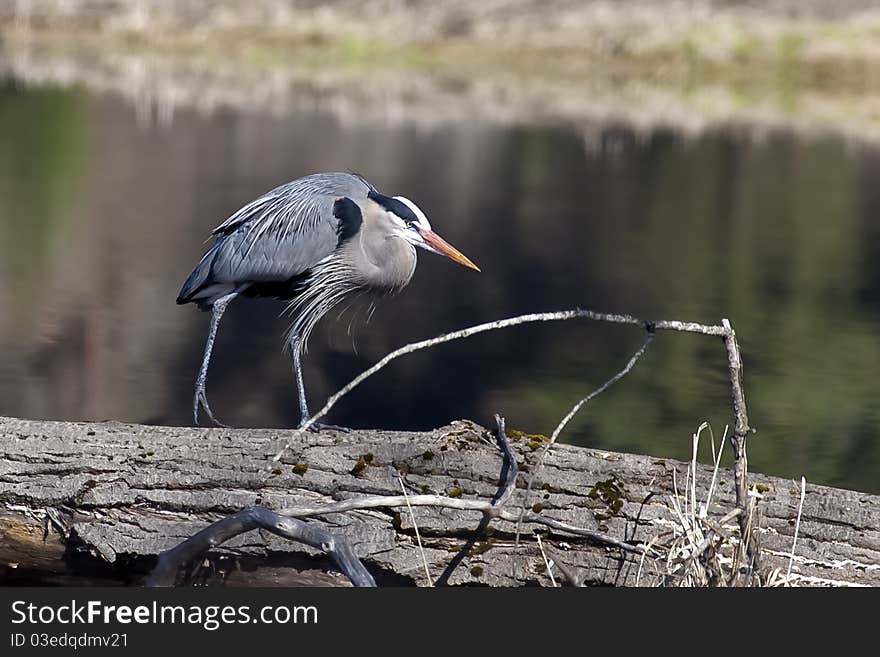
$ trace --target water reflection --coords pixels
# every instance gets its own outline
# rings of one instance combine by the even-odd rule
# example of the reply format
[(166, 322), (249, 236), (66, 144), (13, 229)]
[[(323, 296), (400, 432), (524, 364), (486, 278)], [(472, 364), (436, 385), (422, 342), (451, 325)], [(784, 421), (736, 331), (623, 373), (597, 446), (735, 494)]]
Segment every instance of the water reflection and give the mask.
[[(45, 88), (23, 90), (10, 83), (0, 89), (0, 364), (0, 413), (28, 417), (189, 424), (193, 384), (209, 316), (173, 303), (211, 228), (246, 201), (281, 182), (315, 171), (351, 168), (363, 173), (382, 190), (415, 198), (441, 233), (481, 265), (480, 276), (423, 253), (414, 280), (402, 295), (382, 303), (368, 325), (350, 315), (315, 332), (306, 365), (307, 385), (315, 404), (395, 346), (469, 324), (524, 312), (580, 306), (647, 316), (713, 322), (730, 316), (744, 345), (747, 397), (757, 435), (749, 445), (752, 469), (880, 492), (880, 418), (876, 374), (880, 360), (880, 239), (877, 149), (832, 139), (805, 140), (782, 134), (758, 141), (717, 133), (686, 141), (663, 131), (644, 136), (617, 129), (601, 130), (588, 143), (570, 130), (456, 122), (429, 129), (383, 122), (349, 124), (317, 108), (273, 117), (226, 110), (207, 116), (183, 109), (166, 125), (144, 125), (119, 97)], [(407, 357), (381, 373), (338, 406), (330, 421), (357, 426), (428, 428), (462, 416), (488, 423), (493, 412), (504, 412), (511, 426), (547, 433), (571, 404), (616, 371), (642, 341), (637, 329), (568, 322), (495, 332)], [(691, 432), (705, 418), (720, 432), (730, 416), (723, 347), (712, 338), (662, 333), (632, 375), (588, 406), (570, 427), (567, 438), (580, 444), (669, 456), (686, 456)], [(219, 417), (236, 426), (291, 426), (299, 418), (290, 367), (281, 349), (286, 322), (277, 303), (244, 301), (232, 305), (224, 320), (208, 380), (208, 395)]]

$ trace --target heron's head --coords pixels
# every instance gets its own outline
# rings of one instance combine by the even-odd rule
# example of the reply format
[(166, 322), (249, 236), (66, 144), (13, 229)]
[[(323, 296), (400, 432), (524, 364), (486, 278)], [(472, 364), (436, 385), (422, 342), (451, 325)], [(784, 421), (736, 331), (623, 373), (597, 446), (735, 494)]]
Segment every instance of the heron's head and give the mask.
[(447, 257), (462, 265), (477, 271), (482, 271), (472, 261), (434, 232), (427, 217), (415, 203), (403, 196), (387, 197), (375, 193), (371, 198), (384, 207), (391, 219), (394, 237), (399, 237), (415, 246)]

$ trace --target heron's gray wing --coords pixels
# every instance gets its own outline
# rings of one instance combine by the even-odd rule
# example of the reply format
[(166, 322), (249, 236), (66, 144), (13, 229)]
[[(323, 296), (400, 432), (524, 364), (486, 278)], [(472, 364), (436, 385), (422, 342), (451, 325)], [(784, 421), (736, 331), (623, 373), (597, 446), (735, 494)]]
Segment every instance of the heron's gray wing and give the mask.
[(348, 198), (358, 203), (365, 199), (372, 188), (362, 177), (348, 173), (327, 173), (308, 176), (280, 186), (245, 206), (213, 231), (219, 238), (214, 248), (215, 254), (211, 264), (212, 279), (221, 282), (260, 282), (285, 281), (302, 273), (333, 253), (339, 241), (340, 221), (334, 214), (334, 203), (341, 198)]
[(263, 195), (240, 209), (212, 231), (214, 235), (229, 234), (244, 224), (256, 221), (271, 220), (273, 210), (289, 201), (308, 204), (308, 200), (318, 200), (325, 195), (346, 196), (357, 201), (365, 198), (370, 191), (375, 191), (375, 188), (360, 175), (347, 172), (334, 172), (313, 174), (281, 185)]

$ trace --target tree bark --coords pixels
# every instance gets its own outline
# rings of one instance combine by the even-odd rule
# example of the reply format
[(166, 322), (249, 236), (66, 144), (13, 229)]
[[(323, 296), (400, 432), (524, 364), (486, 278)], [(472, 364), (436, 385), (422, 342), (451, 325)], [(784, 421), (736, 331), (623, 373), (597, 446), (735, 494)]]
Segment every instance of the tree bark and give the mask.
[[(368, 495), (401, 495), (400, 475), (410, 495), (433, 494), (490, 501), (500, 488), (503, 458), (490, 431), (466, 420), (424, 433), (360, 430), (347, 434), (328, 431), (317, 434), (280, 430), (159, 427), (115, 423), (66, 423), (0, 418), (0, 579), (1, 583), (140, 584), (156, 563), (157, 555), (225, 516), (257, 503), (276, 510), (316, 505)], [(380, 585), (428, 584), (413, 524), (415, 518), (432, 582), (505, 586), (550, 583), (544, 557), (533, 533), (538, 530), (556, 580), (607, 585), (655, 584), (665, 575), (659, 561), (559, 531), (524, 523), (518, 549), (515, 522), (496, 518), (485, 529), (481, 513), (456, 508), (404, 507), (330, 514), (308, 520), (348, 540)], [(543, 446), (542, 438), (508, 431), (521, 471), (516, 490), (504, 507), (513, 511), (525, 507), (550, 518), (603, 533), (615, 539), (643, 544), (672, 531), (676, 521), (669, 498), (685, 484), (687, 463), (555, 444), (526, 496), (530, 470)], [(880, 585), (880, 496), (809, 484), (806, 491), (792, 570), (802, 583)], [(180, 581), (247, 585), (348, 585), (318, 550), (254, 530), (214, 549)], [(798, 482), (749, 473), (748, 488), (760, 496), (757, 538), (763, 568), (787, 570), (800, 494)], [(733, 472), (720, 470), (708, 517), (717, 521), (737, 506)], [(712, 467), (697, 465), (697, 504), (705, 500), (712, 477)], [(291, 446), (276, 463), (271, 459), (288, 442)], [(736, 534), (739, 525), (734, 520), (724, 526)]]

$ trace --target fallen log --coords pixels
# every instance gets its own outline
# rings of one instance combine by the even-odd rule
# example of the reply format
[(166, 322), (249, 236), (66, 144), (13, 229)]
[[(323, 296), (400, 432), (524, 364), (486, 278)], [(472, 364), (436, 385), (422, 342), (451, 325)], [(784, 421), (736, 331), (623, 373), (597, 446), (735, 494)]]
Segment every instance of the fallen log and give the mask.
[[(353, 433), (163, 427), (116, 423), (66, 423), (0, 418), (0, 584), (142, 584), (160, 555), (213, 523), (252, 505), (292, 511), (371, 496), (401, 496), (401, 481), (411, 497), (429, 494), (455, 500), (492, 501), (502, 482), (503, 458), (492, 432), (466, 420), (424, 433), (357, 430)], [(683, 562), (701, 564), (711, 580), (713, 567), (706, 559), (716, 548), (716, 566), (726, 558), (722, 539), (738, 542), (737, 488), (732, 471), (697, 464), (695, 476), (684, 462), (555, 444), (536, 468), (546, 437), (507, 431), (521, 472), (505, 509), (544, 519), (547, 524), (513, 521), (509, 515), (484, 523), (480, 513), (468, 509), (397, 505), (307, 516), (309, 522), (346, 539), (380, 585), (425, 585), (429, 583), (505, 586), (560, 583), (612, 585), (676, 584)], [(800, 485), (790, 480), (748, 473), (748, 485), (758, 513), (750, 521), (759, 547), (762, 582), (828, 585), (880, 585), (880, 496), (808, 484), (799, 517)], [(321, 551), (256, 529), (213, 549), (178, 581), (233, 585), (348, 585)], [(672, 548), (686, 538), (688, 515), (697, 521), (706, 499), (706, 534), (684, 560)], [(590, 530), (581, 535), (559, 529), (562, 524)], [(791, 558), (796, 523), (799, 537)]]

